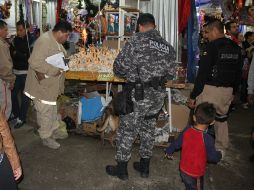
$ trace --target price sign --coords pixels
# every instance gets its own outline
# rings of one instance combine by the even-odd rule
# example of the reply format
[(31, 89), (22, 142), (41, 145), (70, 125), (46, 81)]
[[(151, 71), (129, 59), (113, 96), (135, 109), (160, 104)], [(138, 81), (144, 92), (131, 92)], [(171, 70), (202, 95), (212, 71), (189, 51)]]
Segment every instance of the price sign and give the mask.
[(99, 73), (98, 78), (97, 76), (97, 81), (111, 81), (115, 78), (114, 77), (113, 73)]

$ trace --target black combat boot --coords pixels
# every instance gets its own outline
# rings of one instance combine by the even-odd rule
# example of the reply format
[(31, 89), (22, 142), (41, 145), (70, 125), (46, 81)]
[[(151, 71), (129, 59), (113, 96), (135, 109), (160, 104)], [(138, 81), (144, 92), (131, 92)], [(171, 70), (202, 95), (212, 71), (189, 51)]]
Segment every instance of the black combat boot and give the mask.
[(122, 180), (127, 180), (128, 178), (128, 173), (127, 168), (128, 162), (117, 162), (117, 165), (116, 166), (108, 165), (106, 167), (106, 172), (108, 175), (115, 176)]
[(139, 172), (140, 172), (140, 176), (143, 178), (148, 178), (149, 176), (149, 172), (150, 158), (142, 158), (141, 157), (140, 162), (134, 162), (133, 165), (134, 169)]

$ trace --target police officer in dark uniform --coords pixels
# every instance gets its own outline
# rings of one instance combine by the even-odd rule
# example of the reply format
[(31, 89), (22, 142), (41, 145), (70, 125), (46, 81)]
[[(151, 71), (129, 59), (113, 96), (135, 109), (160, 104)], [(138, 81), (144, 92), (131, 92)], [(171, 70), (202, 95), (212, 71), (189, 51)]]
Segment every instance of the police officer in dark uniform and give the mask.
[(216, 120), (214, 125), (215, 133), (216, 140), (215, 141), (216, 148), (223, 150), (227, 148), (229, 143), (228, 134), (227, 113), (234, 96), (240, 83), (241, 77), (242, 60), (241, 49), (239, 46), (230, 39), (226, 38), (224, 34), (224, 27), (221, 21), (217, 20), (211, 20), (207, 25), (208, 32), (207, 35), (209, 42), (206, 51), (204, 51), (200, 58), (200, 65), (197, 77), (195, 83), (194, 88), (190, 96), (189, 105), (192, 108), (203, 102), (213, 103), (216, 109)]
[(137, 22), (139, 32), (133, 35), (119, 54), (114, 63), (113, 69), (115, 75), (126, 80), (128, 82), (124, 88), (125, 90), (128, 86), (130, 97), (133, 103), (133, 111), (124, 115), (120, 115), (120, 126), (117, 133), (116, 142), (116, 147), (117, 149), (115, 158), (117, 162), (116, 166), (109, 165), (105, 168), (107, 173), (112, 176), (116, 176), (121, 179), (124, 180), (128, 179), (127, 164), (131, 156), (132, 145), (139, 134), (140, 140), (140, 162), (134, 162), (134, 168), (140, 172), (141, 177), (149, 177), (149, 165), (155, 138), (156, 117), (161, 109), (163, 105), (166, 94), (165, 86), (164, 85), (167, 79), (172, 79), (175, 72), (175, 52), (172, 46), (165, 40), (161, 36), (157, 30), (155, 30), (155, 20), (152, 14), (145, 13), (140, 15)]

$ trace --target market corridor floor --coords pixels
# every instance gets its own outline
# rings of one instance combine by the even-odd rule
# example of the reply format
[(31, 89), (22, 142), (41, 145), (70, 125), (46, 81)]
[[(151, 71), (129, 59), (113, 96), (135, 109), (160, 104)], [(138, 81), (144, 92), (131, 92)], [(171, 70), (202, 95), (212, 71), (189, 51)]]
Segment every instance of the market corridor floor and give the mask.
[[(138, 152), (138, 146), (134, 146), (132, 158), (129, 163), (129, 179), (126, 183), (118, 179), (108, 176), (105, 172), (105, 166), (111, 163), (115, 164), (114, 159), (115, 150), (108, 143), (103, 147), (98, 139), (83, 136), (71, 135), (68, 139), (60, 141), (61, 146), (59, 150), (52, 150), (42, 146), (39, 137), (34, 134), (32, 127), (26, 125), (20, 129), (12, 130), (15, 138), (16, 145), (17, 145), (24, 169), (24, 179), (19, 185), (20, 190), (119, 190), (180, 190), (184, 189), (179, 176), (178, 167), (180, 153), (175, 154), (175, 160), (169, 161), (163, 159), (163, 149), (155, 147), (153, 159), (151, 161), (151, 175), (149, 179), (143, 179), (136, 173), (132, 167), (133, 162), (139, 159)], [(230, 138), (232, 141), (232, 147), (226, 157), (226, 160), (217, 165), (209, 165), (206, 177), (205, 190), (236, 190), (240, 189), (247, 190), (252, 190), (254, 185), (254, 163), (251, 164), (248, 160), (250, 155), (254, 152), (251, 148), (249, 142), (250, 127), (254, 127), (254, 109), (246, 110), (239, 109), (231, 114), (230, 125)]]

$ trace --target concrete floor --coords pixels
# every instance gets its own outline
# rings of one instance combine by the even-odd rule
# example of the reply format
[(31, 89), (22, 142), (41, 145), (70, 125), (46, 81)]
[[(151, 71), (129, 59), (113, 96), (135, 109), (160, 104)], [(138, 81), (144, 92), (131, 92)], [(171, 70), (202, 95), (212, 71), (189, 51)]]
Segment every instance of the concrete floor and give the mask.
[[(175, 153), (175, 160), (171, 161), (163, 159), (163, 148), (155, 148), (153, 158), (151, 162), (151, 174), (149, 179), (143, 179), (136, 173), (132, 167), (132, 163), (139, 159), (138, 152), (138, 145), (134, 146), (133, 151), (132, 158), (129, 163), (129, 180), (125, 182), (109, 176), (105, 172), (105, 166), (108, 164), (114, 164), (114, 149), (107, 142), (105, 146), (102, 146), (99, 140), (95, 138), (76, 135), (71, 135), (68, 139), (60, 141), (61, 145), (60, 150), (52, 150), (42, 146), (39, 137), (34, 134), (33, 127), (27, 125), (17, 130), (12, 129), (17, 147), (21, 158), (24, 171), (24, 178), (19, 184), (19, 190), (119, 190), (180, 190), (184, 189), (183, 185), (179, 176), (178, 168), (179, 160), (179, 153)], [(251, 164), (248, 160), (250, 155), (254, 152), (250, 147), (249, 140), (250, 129), (254, 126), (254, 109), (245, 110), (239, 109), (231, 114), (230, 123), (230, 136), (232, 145), (224, 161), (217, 165), (209, 165), (205, 179), (205, 189), (212, 190), (254, 190), (254, 163)]]

